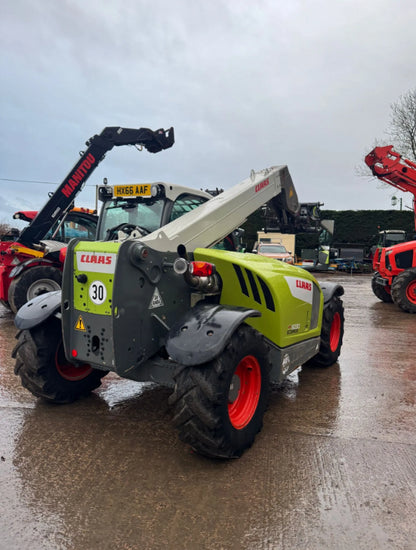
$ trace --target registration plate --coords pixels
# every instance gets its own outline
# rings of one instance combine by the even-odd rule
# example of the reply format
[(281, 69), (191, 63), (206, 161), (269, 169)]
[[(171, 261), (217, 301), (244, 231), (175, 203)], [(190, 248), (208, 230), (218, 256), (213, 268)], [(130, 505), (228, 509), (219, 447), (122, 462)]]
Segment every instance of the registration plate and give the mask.
[(113, 196), (116, 197), (139, 197), (137, 196), (144, 197), (151, 197), (151, 184), (132, 184), (130, 185), (115, 185), (113, 188)]

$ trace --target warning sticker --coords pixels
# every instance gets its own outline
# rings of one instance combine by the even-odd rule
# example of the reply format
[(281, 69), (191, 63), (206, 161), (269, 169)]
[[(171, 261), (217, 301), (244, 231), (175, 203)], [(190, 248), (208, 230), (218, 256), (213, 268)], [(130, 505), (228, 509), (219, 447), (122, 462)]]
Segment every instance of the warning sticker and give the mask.
[(152, 299), (150, 303), (149, 308), (150, 309), (158, 308), (164, 306), (164, 303), (159, 291), (157, 287), (155, 287), (155, 288)]
[(83, 320), (81, 316), (82, 315), (80, 315), (75, 325), (75, 330), (84, 331), (86, 331), (85, 325)]

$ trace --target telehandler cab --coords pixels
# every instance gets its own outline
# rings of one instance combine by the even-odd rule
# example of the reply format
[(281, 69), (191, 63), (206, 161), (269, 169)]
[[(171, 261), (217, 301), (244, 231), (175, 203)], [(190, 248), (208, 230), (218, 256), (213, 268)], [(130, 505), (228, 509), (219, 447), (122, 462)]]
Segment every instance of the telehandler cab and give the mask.
[(277, 166), (252, 173), (246, 180), (203, 203), (188, 213), (147, 234), (133, 228), (130, 236), (121, 242), (72, 240), (67, 249), (62, 290), (35, 298), (18, 311), (15, 322), (19, 330), (13, 355), (16, 359), (15, 371), (24, 386), (36, 396), (58, 403), (67, 403), (87, 394), (99, 386), (103, 376), (110, 371), (131, 380), (155, 382), (172, 387), (173, 420), (181, 439), (197, 452), (210, 457), (226, 458), (239, 457), (253, 442), (262, 425), (271, 383), (278, 383), (301, 365), (329, 366), (337, 361), (341, 349), (344, 321), (341, 286), (333, 283), (318, 284), (312, 274), (302, 269), (262, 256), (214, 248), (244, 222), (248, 215), (267, 203), (274, 206), (281, 230), (292, 231), (304, 222), (299, 214), (300, 206), (287, 166)]

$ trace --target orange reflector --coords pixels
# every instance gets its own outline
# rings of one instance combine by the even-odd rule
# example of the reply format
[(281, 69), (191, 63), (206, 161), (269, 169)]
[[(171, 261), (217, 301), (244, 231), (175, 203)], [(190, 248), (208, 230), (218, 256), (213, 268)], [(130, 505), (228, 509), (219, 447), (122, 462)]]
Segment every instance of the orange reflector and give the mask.
[(215, 273), (215, 265), (208, 262), (198, 261), (192, 261), (189, 265), (189, 270), (192, 275), (200, 277), (204, 277), (209, 276)]
[(67, 247), (64, 247), (60, 250), (59, 255), (59, 260), (63, 265), (65, 260), (67, 251)]

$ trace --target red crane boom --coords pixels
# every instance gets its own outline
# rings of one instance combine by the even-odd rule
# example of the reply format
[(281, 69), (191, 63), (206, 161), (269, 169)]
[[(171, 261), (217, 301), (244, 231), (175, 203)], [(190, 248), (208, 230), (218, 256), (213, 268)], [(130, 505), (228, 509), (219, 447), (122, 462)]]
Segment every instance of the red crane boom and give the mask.
[(374, 176), (383, 181), (395, 187), (401, 191), (409, 192), (413, 194), (413, 206), (415, 221), (415, 230), (416, 228), (416, 163), (404, 158), (398, 153), (393, 150), (393, 145), (374, 148), (365, 158), (365, 162), (371, 170)]

